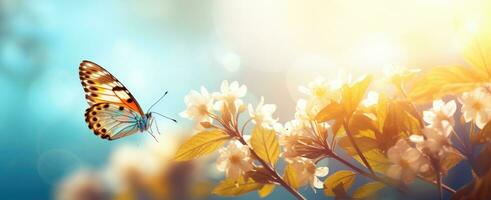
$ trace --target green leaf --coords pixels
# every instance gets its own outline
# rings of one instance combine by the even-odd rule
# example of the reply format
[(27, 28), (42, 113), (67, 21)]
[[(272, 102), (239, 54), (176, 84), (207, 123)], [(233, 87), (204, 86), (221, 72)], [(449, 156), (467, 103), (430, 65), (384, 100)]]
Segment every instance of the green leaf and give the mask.
[(230, 139), (230, 136), (225, 134), (222, 130), (214, 129), (212, 130), (204, 131), (200, 132), (193, 136), (189, 139), (183, 144), (178, 149), (174, 158), (175, 161), (187, 161), (199, 157), (210, 154), (216, 150), (223, 145), (226, 141)]
[(280, 151), (279, 143), (275, 131), (263, 128), (260, 126), (256, 126), (253, 131), (251, 137), (251, 143), (252, 147), (256, 153), (260, 158), (274, 166), (279, 157)]
[(261, 198), (264, 198), (268, 196), (274, 191), (275, 187), (275, 185), (273, 184), (265, 184), (259, 191), (258, 189), (258, 193)]
[(385, 187), (385, 185), (379, 182), (370, 182), (372, 183), (367, 183), (361, 186), (353, 192), (353, 196), (351, 196), (355, 199), (365, 199), (373, 196), (381, 189)]
[(355, 181), (356, 175), (354, 172), (346, 170), (341, 170), (336, 172), (327, 178), (324, 182), (324, 191), (325, 195), (330, 196), (335, 196), (335, 192), (334, 190), (338, 185), (342, 184), (344, 191), (348, 191), (348, 190), (352, 185)]
[(213, 189), (212, 193), (221, 196), (236, 196), (244, 194), (261, 188), (263, 184), (256, 183), (254, 180), (250, 179), (245, 179), (244, 177), (240, 177), (237, 179), (226, 179), (222, 181)]

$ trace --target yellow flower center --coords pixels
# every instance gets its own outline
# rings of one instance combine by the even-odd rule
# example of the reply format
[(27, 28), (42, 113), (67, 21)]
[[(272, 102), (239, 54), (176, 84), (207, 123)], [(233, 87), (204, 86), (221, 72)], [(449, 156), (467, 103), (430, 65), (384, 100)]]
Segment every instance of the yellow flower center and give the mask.
[(199, 109), (199, 113), (202, 115), (207, 115), (208, 113), (208, 107), (207, 106), (203, 104), (204, 105), (200, 105), (198, 111)]
[(234, 165), (236, 165), (240, 164), (241, 160), (241, 157), (238, 155), (233, 155), (229, 157), (229, 162)]
[(475, 110), (481, 110), (483, 106), (481, 102), (477, 101), (472, 104), (472, 108)]
[(322, 97), (326, 95), (327, 94), (327, 90), (325, 88), (319, 87), (320, 88), (315, 88), (314, 91), (314, 96), (318, 97)]
[(308, 174), (315, 174), (316, 168), (316, 166), (314, 164), (310, 163), (308, 163), (306, 167), (306, 172), (307, 170)]

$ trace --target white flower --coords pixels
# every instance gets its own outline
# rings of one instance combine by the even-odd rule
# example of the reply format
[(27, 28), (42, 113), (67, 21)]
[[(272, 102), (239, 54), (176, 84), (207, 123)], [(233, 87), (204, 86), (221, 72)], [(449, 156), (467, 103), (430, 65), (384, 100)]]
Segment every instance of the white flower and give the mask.
[(411, 135), (409, 139), (413, 142), (416, 143), (418, 148), (423, 150), (426, 149), (432, 154), (437, 156), (441, 156), (446, 151), (447, 151), (450, 144), (449, 134), (442, 132), (442, 130), (428, 127), (427, 127), (423, 129), (423, 133), (425, 137), (418, 135)]
[(433, 107), (429, 110), (423, 112), (423, 118), (426, 123), (428, 123), (430, 128), (433, 128), (441, 130), (447, 135), (451, 133), (452, 129), (452, 126), (455, 124), (453, 116), (455, 112), (457, 107), (455, 101), (453, 100), (446, 103), (444, 101), (440, 100), (437, 100), (433, 101)]
[(316, 115), (329, 103), (325, 101), (319, 101), (313, 98), (311, 98), (307, 100), (303, 99), (298, 99), (296, 107), (295, 118), (303, 120), (311, 120), (315, 119)]
[(253, 169), (253, 160), (249, 157), (250, 153), (248, 147), (243, 145), (236, 141), (233, 141), (228, 144), (228, 146), (219, 150), (220, 155), (217, 161), (217, 169), (220, 171), (225, 171), (225, 175), (229, 178), (236, 179), (243, 175), (247, 172)]
[(65, 178), (57, 185), (56, 192), (56, 199), (61, 200), (71, 200), (102, 199), (107, 199), (108, 195), (102, 179), (98, 173), (88, 170), (83, 169), (83, 170), (78, 171), (71, 175)]
[(296, 175), (296, 180), (299, 186), (302, 186), (308, 183), (312, 188), (316, 188), (321, 189), (323, 188), (323, 184), (322, 181), (320, 181), (318, 177), (323, 177), (327, 175), (329, 171), (328, 167), (319, 167), (317, 168), (315, 164), (312, 160), (302, 157), (297, 157), (293, 159), (288, 159), (289, 165), (294, 171)]
[(229, 84), (227, 80), (224, 80), (221, 85), (219, 93), (214, 93), (215, 98), (219, 101), (224, 101), (230, 104), (232, 104), (237, 100), (238, 100), (243, 97), (244, 97), (247, 91), (247, 87), (244, 85), (239, 85), (238, 81), (233, 81), (233, 82)]
[(389, 167), (386, 173), (388, 176), (394, 179), (400, 180), (407, 184), (414, 180), (418, 172), (426, 171), (429, 167), (427, 159), (422, 154), (419, 150), (408, 145), (404, 139), (400, 139), (395, 145), (388, 150), (387, 155), (389, 159), (393, 164)]
[(321, 77), (317, 77), (314, 81), (310, 82), (307, 87), (301, 86), (298, 87), (299, 91), (314, 98), (319, 99), (325, 99), (330, 98), (332, 94), (329, 83), (325, 81), (325, 79)]
[(487, 122), (489, 121), (491, 113), (491, 95), (483, 90), (482, 87), (471, 92), (467, 92), (463, 94), (459, 100), (461, 102), (462, 106), (461, 110), (463, 114), (465, 121), (468, 122), (473, 121), (478, 127), (482, 129)]
[(209, 116), (209, 115), (212, 111), (213, 102), (213, 98), (204, 87), (201, 87), (201, 91), (200, 92), (193, 90), (184, 98), (187, 108), (186, 110), (180, 113), (181, 116), (187, 118), (192, 119), (199, 122), (208, 121), (206, 122), (211, 122), (212, 120)]
[(277, 119), (273, 119), (272, 117), (273, 111), (274, 113), (276, 109), (276, 105), (272, 104), (264, 104), (264, 99), (262, 96), (260, 102), (254, 110), (253, 106), (249, 103), (248, 111), (253, 123), (260, 125), (263, 127), (267, 128), (272, 129), (274, 125), (277, 121)]

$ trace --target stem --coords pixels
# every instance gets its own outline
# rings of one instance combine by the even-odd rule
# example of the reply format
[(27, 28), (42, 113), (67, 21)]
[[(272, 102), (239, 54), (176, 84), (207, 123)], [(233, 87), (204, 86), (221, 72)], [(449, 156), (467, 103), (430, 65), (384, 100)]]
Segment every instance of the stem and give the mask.
[(358, 145), (357, 145), (351, 132), (349, 129), (349, 127), (347, 121), (345, 120), (343, 124), (344, 128), (349, 139), (353, 147), (354, 147), (364, 164), (369, 170), (373, 176), (376, 176), (373, 170), (368, 162), (366, 158), (361, 151)]
[[(421, 176), (418, 176), (419, 179), (426, 182), (431, 184), (438, 185), (438, 182), (436, 181), (428, 180), (428, 179)], [(442, 184), (442, 188), (449, 192), (453, 194), (457, 192), (456, 191), (450, 187), (442, 183), (441, 186)]]
[(404, 187), (403, 189), (400, 184), (396, 183), (393, 182), (387, 179), (381, 178), (371, 173), (368, 173), (359, 168), (340, 157), (336, 154), (333, 151), (329, 156), (334, 159), (338, 161), (347, 166), (358, 173), (359, 174), (369, 178), (375, 181), (381, 182), (387, 185), (396, 187), (399, 191), (404, 191)]
[(269, 164), (259, 157), (256, 153), (245, 141), (241, 136), (238, 141), (242, 143), (241, 144), (248, 146), (249, 150), (254, 158), (259, 161), (264, 168), (274, 177), (277, 182), (281, 185), (289, 192), (299, 200), (305, 200), (305, 196), (304, 198), (297, 190), (293, 188), (283, 180), (283, 178), (272, 168), (270, 164)]

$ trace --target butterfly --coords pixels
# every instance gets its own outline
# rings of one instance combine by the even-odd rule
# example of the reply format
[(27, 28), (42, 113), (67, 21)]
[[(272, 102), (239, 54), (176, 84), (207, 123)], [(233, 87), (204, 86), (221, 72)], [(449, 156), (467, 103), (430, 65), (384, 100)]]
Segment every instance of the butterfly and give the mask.
[[(89, 105), (85, 112), (85, 119), (89, 129), (93, 130), (94, 134), (104, 139), (113, 140), (134, 134), (138, 132), (143, 132), (147, 131), (155, 138), (151, 128), (154, 122), (154, 117), (151, 115), (154, 113), (176, 122), (176, 120), (155, 112), (150, 112), (144, 113), (140, 106), (136, 100), (126, 87), (104, 68), (93, 62), (84, 60), (80, 63), (79, 72), (81, 83), (85, 92), (85, 97)], [(151, 106), (149, 110), (167, 94), (166, 91), (161, 98)]]

